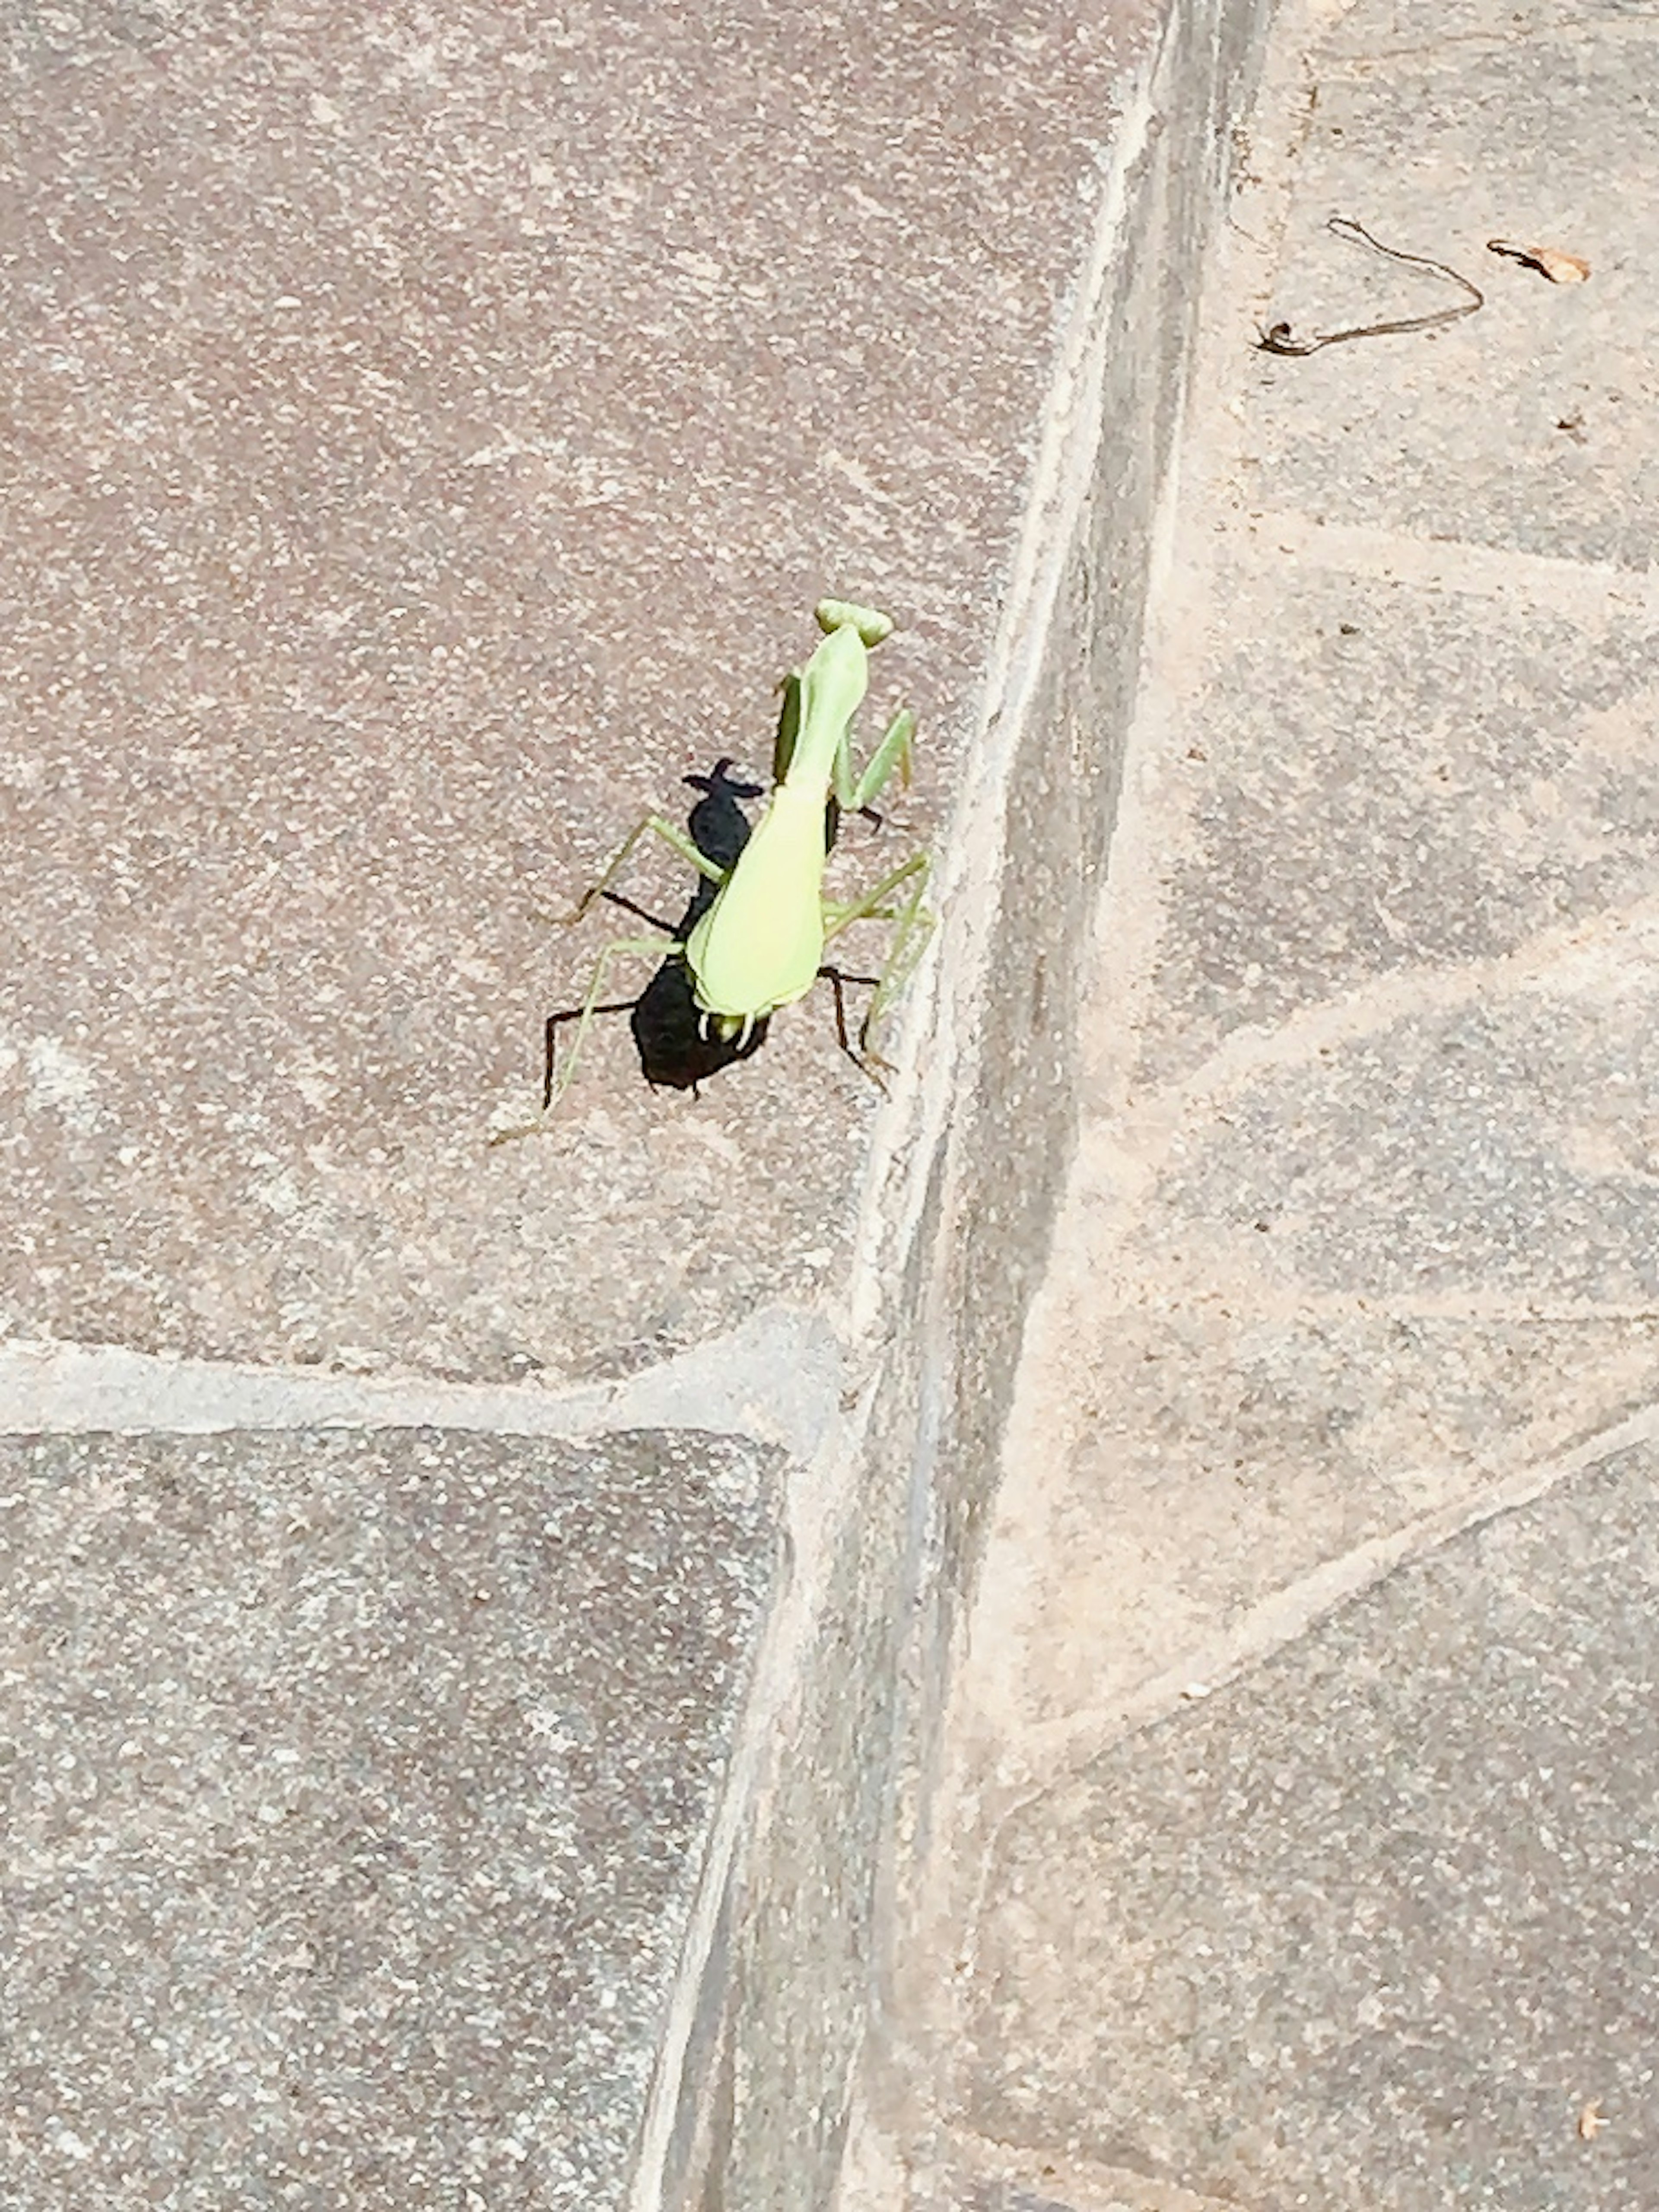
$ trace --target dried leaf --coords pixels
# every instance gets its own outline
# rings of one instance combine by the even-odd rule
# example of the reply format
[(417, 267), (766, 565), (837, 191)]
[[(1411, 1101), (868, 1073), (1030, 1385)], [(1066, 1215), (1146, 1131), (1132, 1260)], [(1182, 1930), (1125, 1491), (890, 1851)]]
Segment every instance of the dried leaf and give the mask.
[(1533, 247), (1528, 257), (1550, 281), (1558, 284), (1577, 284), (1586, 281), (1590, 272), (1589, 264), (1584, 259), (1563, 250), (1551, 247)]
[(1488, 240), (1488, 250), (1515, 258), (1539, 271), (1554, 284), (1576, 284), (1583, 283), (1590, 274), (1590, 264), (1580, 257), (1552, 246), (1520, 246), (1501, 240)]

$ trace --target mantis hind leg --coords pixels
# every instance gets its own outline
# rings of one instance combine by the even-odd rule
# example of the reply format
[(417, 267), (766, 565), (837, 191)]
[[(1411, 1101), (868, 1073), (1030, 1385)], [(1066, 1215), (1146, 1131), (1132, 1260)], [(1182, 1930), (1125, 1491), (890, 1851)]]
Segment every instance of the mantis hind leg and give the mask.
[[(825, 903), (825, 940), (827, 945), (854, 921), (866, 919), (885, 921), (895, 925), (889, 948), (860, 1030), (860, 1048), (870, 1060), (884, 1066), (872, 1041), (879, 1019), (915, 968), (934, 926), (935, 918), (923, 902), (930, 867), (929, 854), (921, 851), (886, 875), (867, 892), (852, 902)], [(895, 902), (893, 894), (908, 884), (905, 896)]]
[(599, 1007), (605, 980), (612, 959), (621, 954), (648, 954), (659, 958), (680, 952), (684, 948), (676, 941), (656, 938), (614, 939), (601, 949), (593, 965), (586, 996), (576, 1018), (576, 1031), (556, 1075), (553, 1063), (553, 1039), (556, 1022), (563, 1017), (551, 1017), (547, 1028), (548, 1055), (544, 1078), (543, 1109), (539, 1121), (494, 1131), (488, 1140), (491, 1146), (539, 1133), (573, 1081), (580, 1050)]
[(574, 1078), (578, 1057), (597, 1011), (610, 963), (618, 954), (648, 954), (659, 957), (682, 951), (683, 947), (672, 940), (653, 938), (614, 939), (602, 948), (596, 959), (573, 1040), (564, 1059), (563, 1070), (556, 1076), (549, 1069), (544, 1113), (556, 1107)]
[(723, 882), (728, 871), (705, 855), (688, 834), (661, 816), (653, 813), (644, 817), (618, 846), (597, 880), (569, 913), (550, 918), (565, 926), (572, 925), (584, 917), (595, 901), (606, 893), (640, 841), (649, 833), (656, 836), (708, 880), (718, 884)]

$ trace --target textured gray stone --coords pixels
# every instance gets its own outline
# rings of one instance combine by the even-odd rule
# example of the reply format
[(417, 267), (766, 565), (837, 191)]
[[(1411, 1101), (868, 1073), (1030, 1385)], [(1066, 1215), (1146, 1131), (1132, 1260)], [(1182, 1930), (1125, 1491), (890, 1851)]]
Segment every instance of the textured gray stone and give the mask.
[(1652, 744), (1659, 626), (1636, 609), (1578, 615), (1474, 593), (1301, 566), (1254, 549), (1223, 568), (1227, 621), (1189, 717), (1191, 750), (1172, 778), (1167, 919), (1139, 1060), (1143, 1079), (1167, 1082), (1245, 1025), (1267, 1026), (1380, 978), (1479, 962), (1523, 949), (1535, 937), (1624, 908), (1659, 886), (1659, 767)]
[[(1652, 1806), (1659, 1661), (1659, 1453), (1630, 1452), (1401, 1573), (1258, 1672), (1123, 1745), (1011, 1819), (998, 1846), (972, 2009), (975, 2124), (1000, 2142), (1051, 2145), (1242, 2202), (1404, 2212), (1637, 2212), (1659, 2192), (1651, 1996), (1659, 1966), (1659, 1897)], [(1585, 2139), (1579, 2116), (1594, 2104), (1609, 2124)]]
[(24, 2212), (85, 2212), (142, 2203), (210, 2212), (232, 2205), (593, 2208), (623, 2203), (663, 2012), (775, 1559), (766, 1455), (721, 1438), (635, 1434), (586, 1448), (412, 1431), (362, 1437), (11, 1439), (0, 1445), (0, 2065), (7, 2132), (0, 2199)]
[[(878, 1094), (840, 1051), (823, 994), (776, 1021), (763, 1051), (693, 1096), (647, 1089), (625, 1021), (606, 1022), (553, 1135), (489, 1151), (486, 1134), (538, 1103), (545, 1015), (580, 1001), (604, 922), (558, 938), (532, 911), (564, 908), (646, 808), (686, 809), (685, 775), (769, 761), (777, 676), (813, 642), (809, 609), (827, 588), (876, 598), (903, 627), (876, 663), (874, 712), (901, 694), (921, 712), (917, 798), (845, 839), (844, 882), (938, 821), (1009, 557), (1057, 317), (1091, 219), (1091, 179), (1128, 66), (1157, 35), (1162, 0), (1126, 0), (1084, 21), (1054, 0), (788, 15), (744, 0), (680, 14), (638, 0), (602, 10), (301, 0), (252, 12), (179, 6), (10, 9), (4, 189), (9, 468), (0, 490), (10, 820), (0, 892), (28, 954), (0, 988), (0, 1206), (32, 1226), (0, 1263), (0, 1314), (15, 1330), (232, 1357), (410, 1365), (461, 1376), (622, 1373), (833, 1278), (850, 1240), (858, 1151)], [(675, 921), (690, 874), (666, 855), (641, 856), (633, 895)], [(880, 948), (876, 928), (847, 939), (854, 971)]]
[(1591, 29), (1607, 33), (1627, 27), (1639, 38), (1644, 27), (1659, 18), (1654, 0), (1578, 0), (1569, 15), (1551, 0), (1362, 0), (1322, 26), (1321, 49), (1328, 56), (1388, 59), (1440, 41), (1485, 40), (1501, 50)]
[(1057, 2198), (1044, 2195), (1041, 2197), (1021, 2186), (993, 2180), (978, 2179), (967, 2182), (957, 2202), (963, 2212), (1072, 2212)]
[(1543, 1462), (1659, 1396), (1659, 1319), (1515, 1317), (1503, 1322), (1369, 1310), (1354, 1298), (1332, 1299), (1328, 1313), (1279, 1311), (1289, 1301), (1247, 1285), (1152, 1311), (1079, 1304), (1060, 1335), (1076, 1400), (1043, 1440), (1039, 1525), (1063, 1553), (1065, 1569), (1040, 1574), (1022, 1601), (1018, 1706), (1028, 1726), (1102, 1711), (1169, 1668), (1192, 1667), (1255, 1608), (1328, 1561), (1460, 1502), (1493, 1463)]
[(1261, 1284), (1389, 1300), (1455, 1297), (1644, 1310), (1659, 1308), (1659, 1134), (1651, 1104), (1659, 1079), (1659, 995), (1649, 948), (1634, 934), (1597, 951), (1571, 950), (1555, 969), (1503, 994), (1468, 990), (1459, 1003), (1380, 1024), (1373, 1032), (1269, 1068), (1229, 1096), (1224, 1117), (1169, 1175), (1160, 1194), (1169, 1214), (1154, 1232), (1159, 1248), (1182, 1247), (1178, 1267), (1247, 1270)]
[[(1383, 243), (1451, 264), (1486, 294), (1483, 310), (1438, 331), (1341, 343), (1301, 360), (1258, 355), (1253, 378), (1253, 495), (1266, 506), (1538, 554), (1647, 565), (1659, 528), (1659, 438), (1653, 430), (1646, 266), (1631, 215), (1659, 185), (1659, 154), (1652, 133), (1652, 17), (1631, 23), (1634, 40), (1618, 35), (1619, 16), (1605, 8), (1558, 23), (1558, 35), (1514, 36), (1497, 49), (1449, 35), (1443, 27), (1413, 52), (1322, 68), (1271, 311), (1304, 334), (1455, 305), (1462, 295), (1443, 279), (1391, 264), (1325, 231), (1330, 212), (1355, 216)], [(1564, 247), (1592, 264), (1589, 283), (1565, 288), (1486, 250), (1492, 239)]]

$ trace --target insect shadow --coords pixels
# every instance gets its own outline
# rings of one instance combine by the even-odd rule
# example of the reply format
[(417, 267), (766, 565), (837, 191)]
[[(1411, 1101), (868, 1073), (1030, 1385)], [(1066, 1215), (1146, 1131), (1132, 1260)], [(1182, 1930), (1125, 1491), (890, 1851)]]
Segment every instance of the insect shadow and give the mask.
[[(651, 1085), (696, 1091), (702, 1082), (757, 1051), (767, 1039), (770, 1017), (757, 1019), (745, 1036), (720, 1037), (697, 1006), (684, 960), (676, 952), (665, 958), (637, 998), (604, 1002), (592, 1008), (596, 1015), (628, 1012), (642, 1073)], [(765, 787), (732, 777), (732, 757), (721, 757), (707, 775), (688, 775), (684, 782), (702, 794), (688, 815), (687, 829), (700, 853), (724, 871), (736, 864), (753, 827), (741, 803), (764, 796)], [(622, 893), (608, 890), (601, 895), (608, 902), (664, 933), (665, 939), (682, 945), (720, 890), (720, 884), (702, 878), (677, 926), (641, 907)], [(862, 1067), (848, 1030), (843, 994), (846, 984), (873, 986), (877, 980), (827, 966), (819, 971), (832, 985), (839, 1046)], [(581, 1021), (582, 1009), (577, 1006), (550, 1014), (545, 1022), (543, 1110), (552, 1102), (558, 1034), (564, 1026)], [(827, 844), (834, 846), (841, 812), (832, 796), (829, 803)], [(881, 817), (867, 808), (862, 811), (878, 825)]]

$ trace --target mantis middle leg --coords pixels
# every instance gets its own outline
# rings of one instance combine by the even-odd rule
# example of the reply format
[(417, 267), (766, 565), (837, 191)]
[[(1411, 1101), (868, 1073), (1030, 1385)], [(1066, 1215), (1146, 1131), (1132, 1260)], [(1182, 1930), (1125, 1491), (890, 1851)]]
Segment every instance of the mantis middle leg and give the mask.
[(568, 927), (583, 918), (595, 901), (607, 891), (638, 843), (647, 834), (654, 834), (707, 879), (717, 884), (723, 883), (728, 871), (703, 854), (689, 835), (662, 816), (653, 813), (644, 817), (618, 846), (599, 878), (569, 913), (551, 918)]

